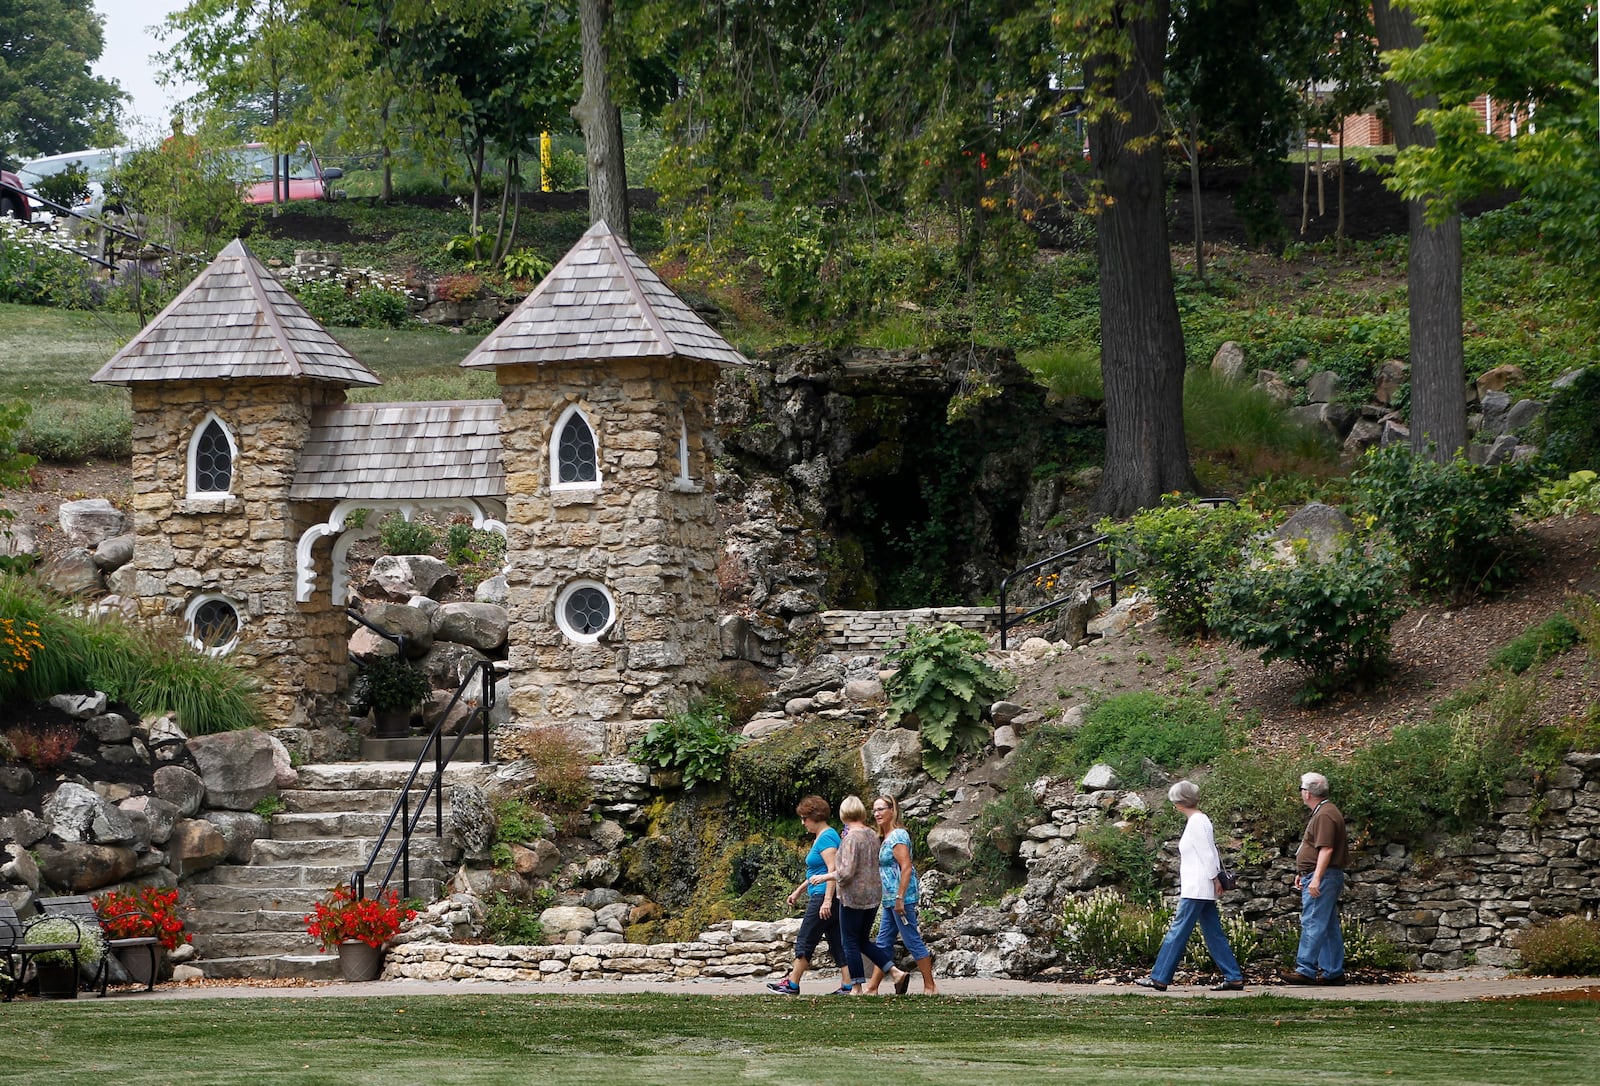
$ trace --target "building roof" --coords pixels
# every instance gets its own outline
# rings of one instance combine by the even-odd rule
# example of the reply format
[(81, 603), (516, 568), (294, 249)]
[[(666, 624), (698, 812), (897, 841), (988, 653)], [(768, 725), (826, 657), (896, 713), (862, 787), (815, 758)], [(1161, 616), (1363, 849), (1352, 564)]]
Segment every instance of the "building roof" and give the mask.
[(461, 364), (464, 368), (602, 360), (614, 358), (679, 357), (746, 366), (750, 362), (669, 289), (629, 246), (601, 222), (594, 224), (529, 295)]
[(122, 384), (138, 382), (261, 378), (296, 378), (353, 386), (380, 385), (378, 377), (337, 343), (237, 238), (160, 313), (90, 379), (96, 382)]
[(302, 452), (290, 494), (292, 499), (383, 499), (416, 500), (455, 498), (506, 498), (499, 423), (504, 405), (498, 400), (400, 403), (357, 403), (319, 408), (313, 415), (310, 435)]

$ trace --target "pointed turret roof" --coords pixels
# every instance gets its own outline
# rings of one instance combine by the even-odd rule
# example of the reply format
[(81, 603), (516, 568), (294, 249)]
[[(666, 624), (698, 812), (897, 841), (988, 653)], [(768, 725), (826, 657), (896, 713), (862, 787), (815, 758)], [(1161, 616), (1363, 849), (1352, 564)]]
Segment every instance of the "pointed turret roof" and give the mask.
[(151, 322), (90, 379), (95, 382), (121, 384), (136, 382), (257, 378), (300, 378), (348, 386), (381, 384), (374, 373), (344, 350), (239, 240), (235, 239)]
[(595, 223), (518, 307), (460, 364), (466, 368), (601, 360), (612, 358), (680, 357), (734, 365), (749, 365), (747, 360), (662, 282), (649, 266), (603, 222)]

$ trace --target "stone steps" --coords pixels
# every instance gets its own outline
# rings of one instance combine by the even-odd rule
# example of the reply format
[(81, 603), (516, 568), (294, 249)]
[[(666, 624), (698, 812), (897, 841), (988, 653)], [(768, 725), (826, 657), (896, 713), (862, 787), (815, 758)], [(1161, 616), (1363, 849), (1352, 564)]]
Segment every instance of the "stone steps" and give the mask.
[[(337, 956), (321, 954), (305, 931), (304, 918), (332, 887), (347, 884), (355, 870), (364, 866), (412, 769), (412, 762), (391, 761), (300, 766), (298, 787), (282, 792), (285, 810), (271, 818), (271, 836), (253, 842), (248, 864), (224, 864), (193, 877), (186, 892), (186, 921), (198, 953), (196, 961), (208, 978), (287, 978), (330, 979), (338, 975)], [(437, 897), (455, 870), (456, 852), (435, 834), (432, 803), (421, 819), (411, 847), (411, 896), (431, 901)], [(495, 767), (470, 762), (447, 769), (446, 783), (484, 784)], [(397, 830), (383, 849), (372, 876), (374, 883), (382, 878), (397, 849)], [(397, 866), (391, 886), (399, 893), (400, 872)]]

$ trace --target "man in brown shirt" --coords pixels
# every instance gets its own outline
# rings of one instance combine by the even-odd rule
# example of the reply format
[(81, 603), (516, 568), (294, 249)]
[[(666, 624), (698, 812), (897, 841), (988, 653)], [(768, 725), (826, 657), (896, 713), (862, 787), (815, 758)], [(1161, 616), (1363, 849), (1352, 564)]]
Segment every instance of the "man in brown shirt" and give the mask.
[(1301, 777), (1300, 798), (1312, 812), (1296, 855), (1296, 887), (1302, 891), (1301, 932), (1295, 970), (1284, 975), (1286, 983), (1344, 985), (1344, 946), (1338, 912), (1338, 900), (1344, 886), (1348, 853), (1345, 820), (1339, 809), (1328, 800), (1329, 786), (1324, 775), (1308, 772)]

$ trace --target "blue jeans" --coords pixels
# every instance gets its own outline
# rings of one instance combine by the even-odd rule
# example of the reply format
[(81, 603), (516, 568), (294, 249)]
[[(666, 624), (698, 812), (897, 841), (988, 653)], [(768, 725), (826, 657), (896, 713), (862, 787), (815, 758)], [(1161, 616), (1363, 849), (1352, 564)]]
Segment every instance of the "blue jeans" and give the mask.
[(929, 952), (920, 935), (917, 924), (916, 903), (907, 902), (903, 919), (887, 900), (882, 910), (876, 947), (891, 955), (897, 935), (914, 961), (921, 961), (929, 956)]
[(865, 957), (886, 973), (892, 969), (893, 957), (889, 951), (881, 948), (870, 939), (870, 931), (879, 909), (875, 906), (869, 909), (855, 909), (842, 905), (840, 921), (844, 960), (840, 964), (856, 984), (864, 984), (868, 974), (863, 969), (861, 958)]
[(1170, 984), (1194, 929), (1199, 927), (1208, 951), (1227, 982), (1243, 982), (1242, 971), (1228, 943), (1222, 925), (1216, 900), (1182, 898), (1160, 949), (1151, 974), (1152, 979), (1162, 984)]
[(1330, 868), (1323, 873), (1319, 896), (1313, 897), (1306, 886), (1311, 876), (1303, 876), (1301, 934), (1296, 957), (1296, 970), (1305, 976), (1316, 977), (1319, 972), (1325, 976), (1342, 976), (1345, 968), (1345, 951), (1338, 911), (1338, 903), (1345, 881), (1344, 870)]

